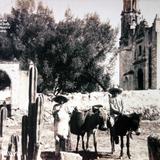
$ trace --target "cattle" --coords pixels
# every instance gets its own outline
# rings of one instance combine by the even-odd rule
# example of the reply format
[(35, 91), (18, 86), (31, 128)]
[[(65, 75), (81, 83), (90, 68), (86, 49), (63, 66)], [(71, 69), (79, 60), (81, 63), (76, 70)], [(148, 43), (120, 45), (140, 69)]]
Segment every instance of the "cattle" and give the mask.
[(115, 148), (114, 143), (118, 144), (119, 142), (119, 136), (121, 141), (120, 147), (121, 146), (120, 156), (121, 160), (123, 156), (123, 150), (124, 144), (123, 137), (126, 136), (126, 139), (127, 155), (129, 159), (131, 158), (130, 149), (130, 138), (132, 137), (132, 133), (135, 132), (136, 135), (139, 135), (141, 133), (140, 128), (140, 123), (141, 117), (142, 115), (137, 113), (134, 113), (130, 114), (119, 114), (115, 119), (115, 121), (113, 125), (111, 122), (112, 121), (111, 118), (108, 122), (108, 126), (110, 129), (110, 137), (112, 150), (112, 154), (115, 150)]
[(84, 151), (85, 149), (84, 140), (84, 136), (86, 132), (87, 134), (87, 139), (86, 146), (86, 150), (88, 150), (89, 140), (90, 135), (93, 134), (93, 138), (94, 144), (95, 152), (97, 152), (96, 132), (97, 128), (101, 130), (107, 130), (107, 115), (106, 111), (103, 107), (102, 105), (95, 105), (90, 109), (85, 111), (81, 111), (76, 108), (74, 110), (71, 116), (70, 123), (70, 130), (73, 134), (77, 135), (77, 140), (76, 151), (78, 151), (78, 146), (80, 138), (81, 135), (82, 139), (82, 147)]
[(76, 151), (78, 151), (78, 145), (80, 137), (81, 135), (82, 137), (82, 146), (85, 151), (84, 139), (83, 139), (86, 132), (87, 134), (87, 138), (86, 149), (88, 149), (89, 138), (92, 133), (93, 135), (95, 151), (97, 152), (97, 147), (96, 136), (95, 138), (97, 128), (105, 131), (107, 128), (106, 121), (107, 123), (107, 116), (106, 111), (103, 107), (102, 105), (95, 105), (91, 108), (85, 111), (80, 111), (76, 108), (78, 107), (70, 107), (65, 104), (61, 105), (62, 104), (56, 104), (53, 109), (54, 123), (54, 134), (56, 151), (59, 152), (60, 150), (64, 151), (66, 150), (65, 145), (65, 141), (68, 140), (70, 133), (70, 132), (76, 135), (77, 135), (77, 142)]

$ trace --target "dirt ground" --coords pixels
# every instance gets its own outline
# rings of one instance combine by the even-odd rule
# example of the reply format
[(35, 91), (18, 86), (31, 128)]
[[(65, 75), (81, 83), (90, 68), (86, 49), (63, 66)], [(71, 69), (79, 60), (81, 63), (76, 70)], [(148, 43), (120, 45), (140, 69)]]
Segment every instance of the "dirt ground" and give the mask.
[[(132, 158), (132, 160), (149, 160), (148, 154), (147, 139), (148, 136), (154, 133), (160, 134), (160, 120), (154, 121), (150, 121), (146, 120), (141, 122), (141, 129), (142, 131), (140, 136), (133, 135), (133, 139), (130, 140), (130, 150)], [(106, 132), (98, 131), (97, 136), (97, 142), (98, 156), (94, 155), (93, 138), (92, 135), (90, 139), (89, 150), (91, 152), (84, 153), (81, 146), (81, 142), (80, 140), (79, 149), (79, 153), (82, 157), (83, 155), (83, 160), (97, 160), (95, 159), (104, 160), (114, 160), (119, 159), (120, 151), (120, 144), (116, 145), (116, 150), (114, 154), (111, 154), (111, 149), (109, 132)], [(152, 106), (159, 106), (159, 96), (160, 94), (159, 89), (158, 91), (154, 91), (136, 92), (130, 92), (124, 93), (124, 97), (126, 104), (125, 108), (132, 111), (131, 109), (136, 106), (136, 110), (141, 112), (142, 111), (143, 114), (143, 108), (149, 108), (148, 110), (154, 111), (154, 113), (159, 114), (158, 110), (152, 109)], [(44, 151), (48, 151), (53, 152), (54, 148), (53, 125), (49, 124), (45, 126), (44, 132), (42, 134), (42, 150)], [(71, 138), (72, 152), (75, 152), (76, 140), (76, 136), (71, 134)], [(98, 97), (98, 100), (100, 100), (100, 104), (102, 103), (103, 105), (103, 101), (104, 95), (101, 96), (102, 92), (99, 96), (99, 92), (94, 94)], [(128, 158), (126, 152), (126, 145), (124, 148), (124, 155), (123, 160), (128, 160)], [(50, 103), (50, 102), (46, 100), (47, 102), (48, 108), (54, 105)], [(152, 114), (152, 112), (147, 112), (150, 117), (154, 117), (155, 114)], [(96, 98), (95, 97), (96, 100), (92, 103), (97, 104), (98, 103)], [(48, 119), (52, 120), (53, 119), (48, 117), (46, 120)], [(87, 100), (86, 104), (90, 103)], [(74, 105), (73, 101), (71, 104)], [(79, 103), (78, 101), (77, 99), (77, 103)], [(77, 95), (74, 96), (77, 97)], [(94, 95), (91, 96), (94, 97)], [(48, 160), (50, 159), (45, 159)]]
[[(133, 139), (131, 139), (130, 143), (130, 150), (132, 158), (132, 160), (149, 160), (148, 156), (147, 137), (152, 134), (155, 133), (160, 133), (160, 121), (142, 121), (141, 123), (141, 127), (142, 131), (140, 136), (133, 135)], [(109, 152), (111, 152), (111, 147), (109, 137), (109, 132), (99, 131), (97, 133), (98, 156), (94, 154), (93, 139), (93, 138), (91, 135), (89, 147), (89, 152), (85, 153), (82, 150), (81, 143), (80, 141), (79, 148), (79, 153), (82, 157), (83, 155), (83, 160), (114, 160), (119, 159), (120, 151), (120, 144), (116, 145), (116, 150), (114, 154), (113, 155)], [(45, 146), (42, 146), (45, 148), (41, 149), (44, 151), (49, 149), (52, 153), (54, 149), (53, 129), (51, 125), (47, 125), (49, 126), (44, 126), (46, 127), (45, 132), (43, 139), (45, 142)], [(75, 150), (76, 141), (76, 137), (75, 135), (71, 135), (71, 139), (72, 151), (73, 153)], [(128, 158), (126, 154), (126, 145), (124, 148), (124, 155), (123, 160), (128, 160)], [(53, 146), (53, 149), (50, 148), (52, 148)]]
[[(160, 134), (160, 120), (154, 121), (150, 121), (146, 120), (141, 122), (141, 126), (142, 132), (140, 136), (133, 135), (133, 139), (131, 139), (130, 143), (130, 149), (132, 157), (132, 160), (149, 160), (148, 156), (147, 137), (154, 133)], [(93, 141), (93, 137), (90, 138), (89, 151), (88, 153), (82, 151), (81, 140), (79, 146), (79, 155), (83, 156), (83, 160), (115, 160), (119, 159), (120, 151), (120, 144), (116, 145), (116, 150), (114, 154), (111, 154), (111, 147), (109, 138), (109, 133), (107, 132), (98, 131), (97, 136), (97, 141), (98, 157), (94, 152)], [(159, 99), (160, 91), (158, 90), (154, 95), (151, 91), (138, 93), (136, 92), (130, 92), (125, 95), (126, 100), (128, 108), (130, 109), (132, 105), (137, 106), (136, 110), (141, 111), (147, 107), (151, 109), (151, 112), (146, 112), (147, 117), (155, 117), (159, 116), (158, 112), (160, 109), (159, 104)], [(54, 151), (55, 151), (54, 134), (53, 121), (53, 117), (51, 113), (52, 107), (54, 104), (48, 100), (47, 96), (45, 100), (46, 101), (45, 106), (45, 114), (44, 118), (45, 122), (43, 129), (41, 132), (42, 139), (40, 147), (42, 153), (47, 153), (47, 157), (43, 160), (53, 160), (52, 156)], [(6, 154), (10, 140), (10, 136), (13, 134), (19, 135), (19, 158), (21, 155), (21, 125), (22, 115), (27, 114), (20, 110), (16, 110), (13, 114), (12, 120), (6, 121), (6, 127), (4, 128), (3, 147), (2, 153)], [(72, 152), (75, 152), (76, 140), (76, 135), (71, 135)], [(126, 153), (126, 145), (124, 148), (124, 155), (123, 160), (128, 160)], [(142, 105), (138, 107), (135, 102)], [(158, 106), (158, 110), (154, 108), (154, 106)], [(94, 104), (99, 104), (95, 101), (93, 101)], [(131, 101), (127, 101), (128, 98)], [(142, 99), (144, 101), (139, 101)], [(99, 102), (103, 102), (102, 100)]]
[[(160, 132), (160, 120), (156, 121), (150, 121), (146, 120), (141, 122), (141, 131), (142, 129), (141, 135), (138, 136), (134, 135), (130, 142), (130, 147), (132, 158), (132, 160), (149, 160), (148, 156), (147, 137), (152, 134), (159, 134)], [(83, 155), (83, 160), (114, 160), (119, 159), (120, 151), (120, 144), (116, 145), (116, 150), (114, 154), (113, 155), (109, 152), (111, 152), (111, 147), (109, 138), (109, 132), (99, 131), (97, 133), (97, 141), (98, 157), (94, 152), (93, 142), (93, 138), (91, 135), (89, 146), (89, 152), (85, 153), (82, 151), (81, 142), (80, 140), (79, 149), (79, 153), (82, 157)], [(46, 158), (52, 155), (55, 150), (54, 143), (54, 138), (53, 123), (45, 123), (45, 124), (41, 133), (42, 134), (41, 149), (42, 152), (48, 152), (48, 156), (43, 160), (53, 160), (53, 158)], [(8, 144), (9, 140), (8, 142), (9, 135), (13, 134), (12, 133), (16, 134), (21, 135), (21, 129), (18, 124), (13, 124), (12, 126), (6, 127), (6, 131), (7, 135), (5, 134), (4, 133), (4, 137), (8, 137), (6, 140), (7, 142), (4, 149), (6, 154)], [(76, 141), (76, 137), (75, 135), (71, 135), (71, 142), (72, 152), (75, 152)], [(128, 160), (128, 158), (126, 154), (126, 145), (124, 148), (124, 155), (123, 160)], [(21, 149), (21, 137), (19, 137), (19, 152)], [(86, 136), (85, 139), (86, 141)]]
[[(141, 135), (138, 136), (134, 135), (130, 142), (130, 147), (132, 158), (132, 160), (149, 160), (148, 156), (147, 137), (152, 134), (155, 133), (159, 134), (160, 132), (160, 120), (158, 121), (148, 121), (146, 120), (141, 122), (141, 128), (142, 130)], [(111, 152), (111, 147), (109, 137), (109, 132), (99, 131), (97, 133), (97, 139), (98, 157), (94, 152), (93, 142), (93, 138), (91, 135), (89, 146), (89, 152), (85, 153), (82, 151), (81, 142), (80, 140), (79, 149), (79, 153), (82, 157), (83, 155), (83, 160), (115, 160), (119, 159), (120, 151), (120, 144), (116, 145), (116, 150), (114, 154), (113, 155), (109, 152)], [(49, 158), (55, 149), (54, 146), (54, 139), (53, 124), (49, 123), (51, 124), (45, 124), (43, 129), (42, 132), (42, 136), (41, 151), (44, 152), (48, 152), (48, 156), (43, 160), (48, 160), (52, 159), (53, 160), (53, 158)], [(11, 131), (6, 133), (10, 134), (14, 132), (13, 131), (19, 135), (21, 135), (21, 133), (20, 128), (18, 128), (14, 126), (7, 128)], [(75, 135), (71, 135), (71, 142), (72, 152), (75, 152), (76, 141), (76, 137)], [(126, 145), (124, 148), (124, 155), (123, 160), (128, 160), (128, 158), (126, 154)], [(21, 139), (19, 142), (19, 150), (21, 147)], [(6, 153), (6, 148), (5, 151)]]

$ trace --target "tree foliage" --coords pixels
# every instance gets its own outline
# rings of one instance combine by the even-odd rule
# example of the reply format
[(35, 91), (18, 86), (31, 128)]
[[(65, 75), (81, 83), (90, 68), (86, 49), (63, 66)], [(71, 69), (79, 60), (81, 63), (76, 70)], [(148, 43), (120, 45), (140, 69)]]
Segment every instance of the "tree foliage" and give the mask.
[(4, 33), (0, 33), (0, 59), (3, 60), (12, 60), (13, 58), (12, 51), (12, 47), (10, 41), (10, 40), (7, 36), (6, 37)]
[(115, 42), (116, 44), (117, 29), (112, 28), (109, 22), (103, 23), (100, 20), (98, 14), (88, 14), (84, 19), (74, 18), (70, 9), (66, 10), (65, 19), (55, 24), (54, 18), (51, 11), (40, 2), (36, 10), (35, 10), (35, 4), (33, 0), (25, 0), (21, 1), (17, 0), (17, 8), (12, 10), (12, 14), (8, 17), (8, 21), (10, 24), (10, 30), (9, 30), (6, 38), (9, 40), (10, 48), (12, 48), (12, 57), (16, 57), (21, 63), (22, 68), (26, 68), (28, 64), (28, 60), (31, 60), (35, 62), (38, 68), (39, 74), (39, 90), (42, 91), (45, 89), (54, 90), (54, 92), (69, 92), (82, 91), (80, 92), (99, 90), (99, 85), (104, 90), (106, 90), (109, 84), (110, 77), (110, 73), (104, 71), (105, 66), (101, 65), (107, 57), (114, 59), (116, 52)]

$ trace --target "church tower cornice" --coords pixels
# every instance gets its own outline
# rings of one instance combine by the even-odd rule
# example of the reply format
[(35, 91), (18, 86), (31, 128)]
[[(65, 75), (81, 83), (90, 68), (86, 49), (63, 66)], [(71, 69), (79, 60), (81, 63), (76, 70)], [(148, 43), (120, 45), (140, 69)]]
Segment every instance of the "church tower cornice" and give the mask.
[(135, 12), (133, 13), (138, 12), (138, 9), (137, 0), (123, 0), (123, 9), (122, 13), (128, 13)]
[(138, 8), (138, 0), (123, 0), (123, 9), (121, 15), (121, 33), (120, 44), (121, 46), (125, 46), (129, 45), (130, 42), (134, 33), (134, 31), (138, 23), (138, 19), (140, 14), (140, 12)]

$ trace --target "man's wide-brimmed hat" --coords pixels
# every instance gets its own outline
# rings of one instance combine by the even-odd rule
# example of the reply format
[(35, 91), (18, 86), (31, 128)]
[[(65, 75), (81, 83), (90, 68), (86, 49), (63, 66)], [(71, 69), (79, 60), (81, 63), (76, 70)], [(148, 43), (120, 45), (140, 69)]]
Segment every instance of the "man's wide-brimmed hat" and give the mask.
[(123, 90), (123, 89), (119, 87), (117, 85), (112, 87), (107, 91), (111, 94), (115, 94), (116, 93), (121, 94)]
[(55, 97), (54, 96), (53, 100), (58, 103), (63, 104), (67, 102), (68, 100), (69, 99), (64, 96), (60, 95), (59, 95)]

